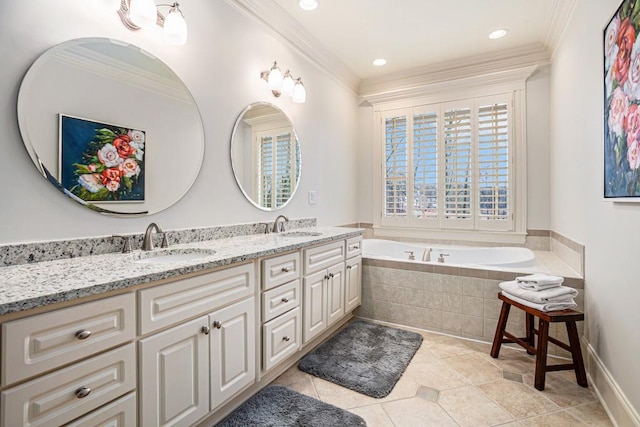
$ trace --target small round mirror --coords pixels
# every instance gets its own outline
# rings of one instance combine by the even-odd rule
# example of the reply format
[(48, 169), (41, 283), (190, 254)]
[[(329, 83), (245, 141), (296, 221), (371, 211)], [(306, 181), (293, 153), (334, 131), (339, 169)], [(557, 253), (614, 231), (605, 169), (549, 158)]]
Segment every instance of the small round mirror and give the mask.
[(231, 161), (235, 179), (243, 194), (254, 206), (266, 211), (273, 211), (284, 207), (292, 198), (298, 186), (301, 172), (301, 158), (299, 142), (291, 121), (278, 107), (265, 102), (257, 102), (246, 107), (239, 116), (234, 126), (231, 139)]
[(35, 61), (23, 79), (18, 98), (18, 122), (25, 146), (40, 173), (69, 197), (91, 209), (104, 213), (123, 215), (135, 215), (156, 213), (172, 205), (185, 195), (199, 174), (204, 154), (204, 131), (199, 111), (193, 97), (178, 76), (164, 63), (136, 46), (106, 38), (86, 38), (67, 41), (48, 50)]

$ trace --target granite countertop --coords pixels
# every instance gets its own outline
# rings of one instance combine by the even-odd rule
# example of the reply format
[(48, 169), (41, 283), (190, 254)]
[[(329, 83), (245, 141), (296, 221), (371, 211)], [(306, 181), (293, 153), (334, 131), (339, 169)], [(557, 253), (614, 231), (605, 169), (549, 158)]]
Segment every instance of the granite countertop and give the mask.
[[(284, 233), (249, 235), (200, 242), (172, 245), (168, 249), (155, 249), (159, 252), (168, 251), (186, 254), (196, 252), (202, 252), (202, 257), (168, 263), (141, 263), (136, 261), (147, 257), (154, 252), (135, 251), (128, 254), (115, 253), (80, 257), (76, 258), (19, 265), (0, 268), (0, 315), (27, 310), (46, 305), (130, 287), (136, 285), (180, 276), (186, 274), (245, 261), (298, 249), (308, 246), (361, 235), (363, 229), (338, 227), (315, 227), (291, 230), (293, 232), (318, 232), (320, 236), (297, 236)], [(207, 251), (216, 251), (211, 255)]]

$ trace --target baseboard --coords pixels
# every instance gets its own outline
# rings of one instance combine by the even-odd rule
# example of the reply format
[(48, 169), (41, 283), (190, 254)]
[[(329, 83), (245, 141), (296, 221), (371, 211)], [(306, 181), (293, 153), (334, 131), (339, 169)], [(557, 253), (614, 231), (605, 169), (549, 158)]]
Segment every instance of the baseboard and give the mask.
[(634, 426), (640, 427), (640, 416), (631, 404), (595, 351), (593, 347), (588, 343), (584, 342), (586, 349), (586, 360), (588, 381), (595, 391), (601, 403), (613, 424), (620, 427)]

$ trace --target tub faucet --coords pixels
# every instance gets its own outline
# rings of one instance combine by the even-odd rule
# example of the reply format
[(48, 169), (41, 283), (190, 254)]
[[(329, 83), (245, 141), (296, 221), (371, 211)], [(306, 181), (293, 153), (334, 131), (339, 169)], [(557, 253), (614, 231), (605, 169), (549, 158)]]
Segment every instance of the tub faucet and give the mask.
[(447, 257), (450, 255), (445, 253), (440, 253), (438, 258), (436, 262), (443, 263), (445, 262), (445, 257)]
[(275, 220), (272, 228), (272, 232), (276, 233), (285, 231), (285, 226), (284, 224), (289, 222), (289, 220), (286, 216), (282, 215), (279, 215)]
[(426, 248), (424, 252), (422, 257), (422, 261), (425, 262), (430, 262), (431, 260), (431, 256), (432, 248)]
[(408, 257), (409, 260), (415, 260), (415, 258), (414, 251), (404, 251), (404, 252), (409, 254)]
[(167, 235), (157, 223), (150, 223), (146, 230), (143, 241), (142, 250), (145, 251), (150, 251), (154, 249), (154, 246), (152, 236), (154, 229), (157, 233), (161, 233), (163, 235), (163, 239), (161, 245), (162, 248), (167, 248), (168, 246)]

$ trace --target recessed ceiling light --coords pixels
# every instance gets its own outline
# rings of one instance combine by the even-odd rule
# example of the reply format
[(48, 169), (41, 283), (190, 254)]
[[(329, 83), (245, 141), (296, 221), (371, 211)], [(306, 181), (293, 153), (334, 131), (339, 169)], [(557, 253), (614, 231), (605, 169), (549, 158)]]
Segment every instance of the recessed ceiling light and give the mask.
[(300, 8), (304, 10), (310, 11), (315, 9), (319, 6), (319, 1), (317, 0), (299, 0), (298, 3)]
[(380, 58), (381, 59), (376, 59), (373, 61), (373, 65), (378, 66), (382, 66), (386, 64), (388, 62), (384, 59)]
[(507, 35), (508, 31), (507, 29), (499, 29), (490, 33), (489, 36), (490, 39), (498, 39), (503, 37)]

